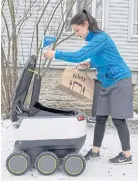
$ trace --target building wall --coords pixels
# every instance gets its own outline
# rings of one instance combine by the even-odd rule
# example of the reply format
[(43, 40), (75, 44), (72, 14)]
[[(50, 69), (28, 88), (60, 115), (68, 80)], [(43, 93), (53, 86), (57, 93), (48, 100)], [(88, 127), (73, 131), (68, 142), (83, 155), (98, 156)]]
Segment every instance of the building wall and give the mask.
[[(104, 17), (104, 31), (108, 32), (111, 36), (115, 42), (122, 56), (130, 68), (138, 69), (138, 38), (134, 41), (130, 41), (128, 37), (128, 32), (130, 28), (129, 25), (129, 1), (132, 1), (130, 0), (104, 0), (105, 5), (104, 10), (105, 10)], [(48, 0), (40, 0), (40, 4), (36, 6), (38, 8), (32, 8), (31, 12), (31, 16), (25, 23), (21, 32), (21, 36), (19, 36), (18, 43), (18, 50), (19, 62), (21, 63), (25, 63), (31, 51), (31, 54), (36, 54), (36, 32), (34, 31), (36, 20), (41, 15), (43, 8), (47, 1)], [(57, 48), (64, 51), (73, 51), (77, 50), (84, 45), (85, 45), (85, 42), (74, 36), (59, 45)], [(51, 0), (49, 5), (48, 6), (46, 11), (39, 24), (39, 43), (43, 36), (44, 31), (47, 25), (49, 15), (52, 9), (57, 1), (55, 0)], [(56, 30), (58, 29), (58, 25), (60, 21), (61, 15), (61, 11), (60, 7), (59, 7), (56, 12), (49, 28), (46, 34), (49, 35), (55, 35)], [(25, 2), (27, 2), (27, 6), (29, 5), (30, 1), (31, 0), (26, 0), (28, 1), (20, 1), (18, 5), (18, 14), (20, 14), (20, 16), (23, 16), (25, 7), (26, 6)], [(8, 23), (9, 28), (11, 25), (10, 15), (8, 9), (7, 2), (5, 2), (4, 10), (3, 10)], [(67, 65), (67, 62), (61, 61), (57, 61), (57, 60), (52, 62), (53, 64), (60, 65)], [(65, 38), (69, 35), (64, 32), (61, 37), (61, 39)], [(17, 16), (16, 18), (17, 22), (21, 19)], [(4, 22), (2, 18), (2, 27), (4, 26)], [(17, 5), (15, 0), (15, 2), (15, 8)], [(37, 18), (37, 12), (39, 16)], [(32, 38), (33, 38), (33, 42), (32, 42)], [(31, 45), (31, 41), (32, 43), (32, 47)], [(9, 30), (11, 30), (10, 27)], [(33, 35), (34, 32), (34, 37)]]
[(129, 37), (128, 32), (130, 28), (129, 24), (132, 22), (129, 22), (129, 9), (130, 7), (129, 0), (121, 0), (123, 1), (115, 0), (110, 0), (109, 3), (109, 14), (107, 27), (107, 31), (112, 38), (115, 42), (118, 48), (120, 53), (128, 65), (131, 69), (137, 69), (138, 71), (138, 39), (135, 38), (133, 41), (130, 41)]

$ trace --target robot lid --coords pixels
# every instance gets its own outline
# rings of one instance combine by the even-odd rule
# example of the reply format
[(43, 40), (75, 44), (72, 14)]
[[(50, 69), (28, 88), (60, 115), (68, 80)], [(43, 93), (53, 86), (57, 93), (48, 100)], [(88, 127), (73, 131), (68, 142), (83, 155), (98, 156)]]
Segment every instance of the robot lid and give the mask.
[(13, 122), (16, 121), (17, 121), (17, 115), (22, 113), (23, 111), (23, 106), (29, 89), (33, 75), (35, 70), (36, 64), (36, 60), (37, 60), (35, 55), (31, 55), (27, 61), (22, 71), (22, 73), (21, 73), (15, 88), (14, 90), (12, 103), (11, 106), (10, 117)]

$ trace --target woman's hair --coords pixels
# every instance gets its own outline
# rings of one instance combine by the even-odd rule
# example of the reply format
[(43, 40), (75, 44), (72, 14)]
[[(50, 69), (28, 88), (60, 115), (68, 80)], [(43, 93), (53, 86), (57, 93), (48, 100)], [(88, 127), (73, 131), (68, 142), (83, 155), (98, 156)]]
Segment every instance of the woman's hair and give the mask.
[(88, 11), (84, 9), (85, 10), (83, 10), (75, 15), (72, 19), (71, 22), (71, 26), (72, 24), (76, 24), (79, 25), (84, 24), (85, 21), (88, 21), (89, 27), (88, 26), (89, 31), (96, 32), (94, 33), (98, 32), (97, 33), (101, 31), (102, 31), (98, 26), (98, 24), (95, 18), (93, 17), (92, 16)]

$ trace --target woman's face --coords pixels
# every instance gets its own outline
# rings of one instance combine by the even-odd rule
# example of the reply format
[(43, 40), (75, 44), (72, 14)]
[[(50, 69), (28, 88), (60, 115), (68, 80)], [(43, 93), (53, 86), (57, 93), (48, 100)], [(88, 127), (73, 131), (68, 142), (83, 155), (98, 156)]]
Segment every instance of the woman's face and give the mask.
[(88, 22), (86, 21), (85, 20), (84, 24), (80, 25), (74, 24), (71, 25), (72, 30), (75, 32), (76, 36), (81, 37), (79, 38), (85, 39), (89, 31), (88, 28)]

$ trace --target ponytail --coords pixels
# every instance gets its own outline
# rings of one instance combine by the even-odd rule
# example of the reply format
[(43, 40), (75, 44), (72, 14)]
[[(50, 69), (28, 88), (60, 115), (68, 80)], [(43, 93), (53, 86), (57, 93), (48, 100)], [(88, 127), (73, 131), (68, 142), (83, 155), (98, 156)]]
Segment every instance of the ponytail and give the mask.
[(89, 27), (88, 26), (89, 31), (91, 31), (97, 33), (102, 31), (98, 26), (98, 24), (95, 18), (93, 17), (92, 16), (88, 11), (84, 9), (85, 10), (83, 10), (75, 15), (72, 19), (71, 22), (71, 26), (72, 24), (76, 24), (79, 25), (84, 24), (85, 21), (88, 21)]

